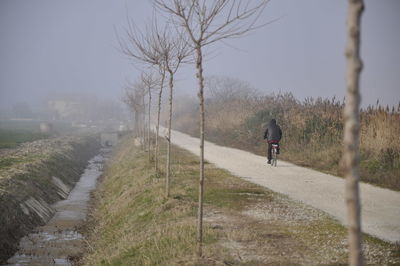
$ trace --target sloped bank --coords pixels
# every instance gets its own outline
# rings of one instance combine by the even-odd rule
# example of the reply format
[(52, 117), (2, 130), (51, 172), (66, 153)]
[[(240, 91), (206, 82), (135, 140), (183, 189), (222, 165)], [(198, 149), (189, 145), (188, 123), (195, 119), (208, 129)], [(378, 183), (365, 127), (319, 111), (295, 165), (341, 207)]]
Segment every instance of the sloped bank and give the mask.
[(15, 150), (1, 155), (0, 164), (0, 263), (4, 263), (16, 250), (20, 238), (29, 233), (32, 229), (49, 221), (54, 213), (51, 204), (66, 198), (85, 168), (89, 159), (97, 153), (100, 147), (99, 136), (71, 136), (47, 140), (43, 140), (27, 143)]

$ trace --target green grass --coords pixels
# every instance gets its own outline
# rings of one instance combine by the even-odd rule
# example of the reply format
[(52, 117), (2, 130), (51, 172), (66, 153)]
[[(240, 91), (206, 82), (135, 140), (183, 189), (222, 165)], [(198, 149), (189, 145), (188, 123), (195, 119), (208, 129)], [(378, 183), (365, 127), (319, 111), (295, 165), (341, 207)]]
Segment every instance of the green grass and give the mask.
[(26, 156), (17, 158), (11, 157), (1, 157), (0, 160), (0, 169), (6, 168), (17, 167), (16, 165), (22, 163), (26, 163), (36, 161), (34, 160), (38, 158), (38, 156), (34, 155), (28, 155)]
[(24, 120), (2, 120), (0, 123), (0, 148), (15, 148), (18, 144), (32, 141), (40, 139), (47, 138), (48, 135), (40, 133), (40, 127), (39, 129), (40, 122), (36, 121)]
[[(49, 138), (49, 134), (44, 134), (40, 132), (40, 125), (41, 121), (31, 120), (0, 120), (0, 148), (14, 148), (20, 144), (25, 142), (29, 142), (41, 139)], [(54, 132), (64, 132), (71, 131), (71, 127), (69, 123), (63, 122), (52, 122), (54, 128)]]
[(43, 139), (48, 137), (48, 135), (37, 132), (21, 129), (1, 129), (0, 127), (0, 148), (15, 148), (18, 144), (26, 142), (35, 141), (33, 140)]

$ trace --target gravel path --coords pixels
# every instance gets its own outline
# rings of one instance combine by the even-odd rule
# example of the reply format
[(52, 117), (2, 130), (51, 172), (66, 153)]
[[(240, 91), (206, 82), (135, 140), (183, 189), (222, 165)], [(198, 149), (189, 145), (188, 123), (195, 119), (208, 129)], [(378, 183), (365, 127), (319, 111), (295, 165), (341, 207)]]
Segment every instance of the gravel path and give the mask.
[[(272, 167), (266, 164), (266, 158), (241, 150), (216, 145), (207, 141), (205, 144), (205, 159), (211, 163), (249, 181), (268, 188), (274, 191), (288, 195), (291, 198), (300, 201), (324, 211), (336, 218), (344, 225), (346, 222), (346, 210), (344, 202), (344, 179), (302, 167), (286, 162), (280, 160), (277, 167)], [(400, 192), (393, 191), (366, 184), (361, 182), (362, 218), (362, 231), (389, 242), (400, 242)], [(199, 139), (190, 136), (176, 131), (172, 131), (172, 142), (177, 145), (199, 156)], [(161, 137), (166, 135), (166, 128), (161, 128)]]

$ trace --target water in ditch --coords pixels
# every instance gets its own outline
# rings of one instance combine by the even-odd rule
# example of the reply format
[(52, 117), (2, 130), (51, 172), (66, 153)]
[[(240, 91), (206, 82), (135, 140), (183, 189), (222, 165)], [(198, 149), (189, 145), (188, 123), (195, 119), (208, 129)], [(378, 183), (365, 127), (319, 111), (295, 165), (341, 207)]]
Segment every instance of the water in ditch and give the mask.
[(102, 174), (103, 165), (110, 150), (103, 150), (100, 154), (92, 158), (89, 162), (87, 167), (79, 180), (71, 191), (67, 199), (57, 202), (52, 206), (56, 212), (52, 219), (44, 226), (39, 227), (33, 232), (21, 239), (18, 252), (8, 260), (8, 265), (72, 265), (72, 261), (82, 253), (85, 239), (76, 229), (85, 222), (88, 210), (88, 205), (90, 198), (90, 192), (95, 188), (98, 177)]

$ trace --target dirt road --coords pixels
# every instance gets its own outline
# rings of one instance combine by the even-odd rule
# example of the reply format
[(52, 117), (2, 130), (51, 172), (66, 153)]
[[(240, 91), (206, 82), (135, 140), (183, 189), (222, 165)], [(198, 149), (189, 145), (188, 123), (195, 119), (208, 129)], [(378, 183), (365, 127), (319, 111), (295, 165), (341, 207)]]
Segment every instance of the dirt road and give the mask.
[[(344, 202), (344, 179), (309, 169), (297, 166), (288, 162), (278, 161), (278, 167), (272, 167), (266, 163), (266, 158), (241, 150), (219, 146), (209, 142), (205, 142), (205, 159), (209, 162), (249, 181), (268, 188), (274, 191), (288, 195), (289, 197), (322, 210), (339, 220), (342, 224), (346, 224), (346, 210)], [(362, 217), (362, 230), (364, 232), (390, 242), (400, 242), (400, 192), (393, 191), (376, 187), (368, 184), (361, 183)], [(191, 137), (185, 134), (173, 130), (171, 139), (173, 143), (197, 155), (199, 154), (199, 139)], [(160, 136), (166, 136), (166, 130), (162, 127)]]

